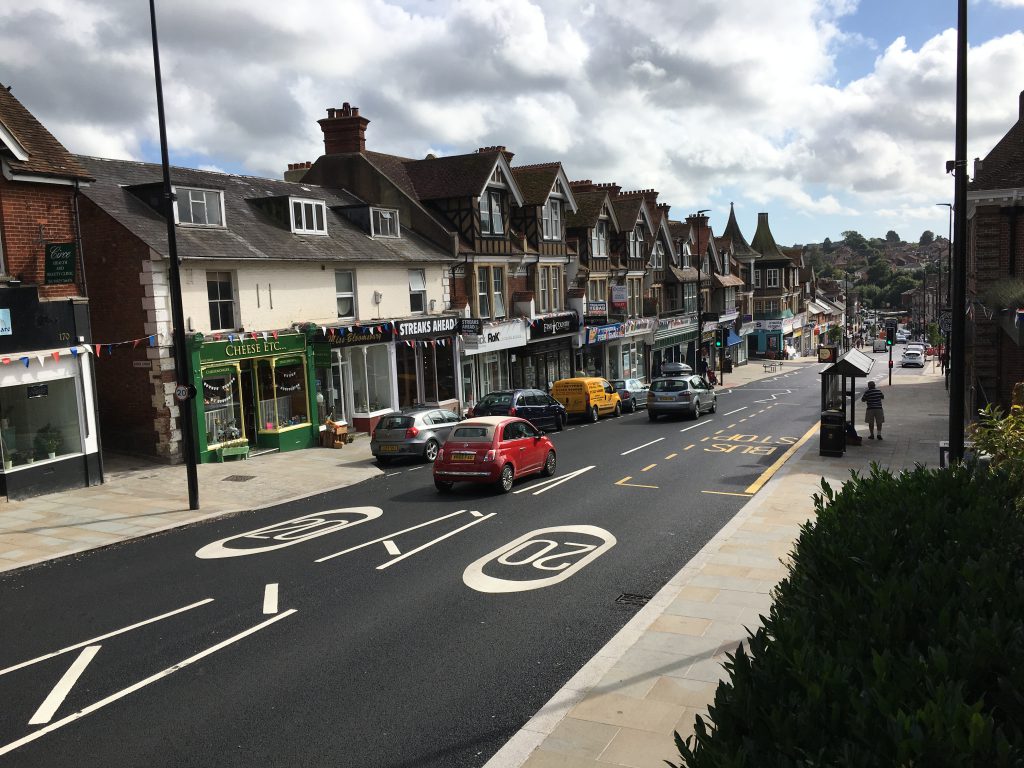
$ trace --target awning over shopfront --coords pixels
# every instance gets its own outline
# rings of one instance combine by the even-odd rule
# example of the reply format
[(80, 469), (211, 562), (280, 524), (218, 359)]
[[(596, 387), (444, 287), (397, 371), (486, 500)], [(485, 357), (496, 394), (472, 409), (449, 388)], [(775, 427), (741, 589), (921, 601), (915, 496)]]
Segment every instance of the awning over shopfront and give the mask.
[(727, 346), (733, 346), (742, 343), (742, 338), (735, 333), (732, 329), (729, 329), (727, 342)]

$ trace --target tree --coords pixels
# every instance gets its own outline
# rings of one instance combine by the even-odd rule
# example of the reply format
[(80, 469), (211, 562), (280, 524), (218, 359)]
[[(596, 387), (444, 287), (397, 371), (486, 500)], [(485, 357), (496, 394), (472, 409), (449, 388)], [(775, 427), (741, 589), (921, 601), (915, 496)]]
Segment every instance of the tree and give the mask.
[(929, 245), (934, 241), (935, 237), (933, 232), (929, 230), (925, 230), (922, 234), (920, 238), (919, 245)]
[(832, 253), (835, 247), (830, 238), (826, 237), (824, 241), (822, 246), (822, 250), (826, 253)]
[(885, 239), (888, 243), (893, 244), (897, 244), (902, 242), (900, 236), (893, 230), (889, 230), (886, 234)]
[(844, 244), (856, 253), (863, 254), (869, 250), (869, 245), (867, 240), (858, 232), (850, 230), (842, 232), (844, 240)]

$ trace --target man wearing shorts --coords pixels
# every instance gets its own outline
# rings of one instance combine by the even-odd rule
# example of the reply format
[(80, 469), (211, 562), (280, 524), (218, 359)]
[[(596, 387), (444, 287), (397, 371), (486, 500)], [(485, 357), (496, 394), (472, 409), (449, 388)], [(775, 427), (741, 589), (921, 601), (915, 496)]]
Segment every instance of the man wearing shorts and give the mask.
[(868, 388), (862, 396), (861, 400), (866, 403), (866, 420), (869, 431), (869, 439), (875, 439), (875, 433), (877, 428), (877, 438), (882, 441), (882, 425), (884, 421), (884, 413), (882, 405), (884, 394), (876, 386), (875, 381), (868, 381)]

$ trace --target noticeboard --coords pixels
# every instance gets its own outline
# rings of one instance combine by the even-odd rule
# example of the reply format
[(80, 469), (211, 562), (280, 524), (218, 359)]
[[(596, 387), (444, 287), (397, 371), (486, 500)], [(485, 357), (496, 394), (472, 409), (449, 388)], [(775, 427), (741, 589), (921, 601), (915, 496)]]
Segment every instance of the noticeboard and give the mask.
[(45, 274), (44, 281), (45, 285), (71, 284), (75, 283), (76, 263), (76, 245), (73, 241), (69, 243), (48, 243), (45, 247)]

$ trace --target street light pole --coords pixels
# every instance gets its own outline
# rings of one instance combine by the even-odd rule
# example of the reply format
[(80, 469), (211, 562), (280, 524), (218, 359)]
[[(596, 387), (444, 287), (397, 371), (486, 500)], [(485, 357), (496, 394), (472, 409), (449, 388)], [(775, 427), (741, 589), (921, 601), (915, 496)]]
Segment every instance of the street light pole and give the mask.
[(702, 277), (703, 255), (700, 245), (700, 217), (711, 209), (702, 209), (697, 211), (695, 222), (697, 229), (696, 234), (697, 272), (698, 276), (697, 285), (697, 343), (695, 353), (694, 370), (702, 375), (707, 373), (700, 371), (700, 362), (703, 352), (703, 313), (702, 290)]
[(949, 429), (950, 461), (962, 461), (964, 453), (966, 374), (966, 260), (967, 254), (966, 231), (967, 163), (966, 154), (967, 128), (967, 0), (958, 0), (956, 103), (954, 179), (955, 232), (956, 252), (955, 267), (952, 271), (951, 336), (951, 373)]

